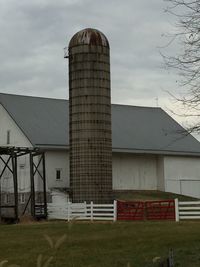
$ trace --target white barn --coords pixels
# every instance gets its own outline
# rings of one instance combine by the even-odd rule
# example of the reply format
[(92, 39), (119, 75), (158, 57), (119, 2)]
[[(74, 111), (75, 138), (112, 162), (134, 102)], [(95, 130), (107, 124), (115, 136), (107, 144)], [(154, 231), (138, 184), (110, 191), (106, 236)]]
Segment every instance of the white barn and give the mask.
[[(112, 136), (113, 158), (113, 190), (159, 190), (192, 196), (200, 198), (200, 144), (194, 137), (189, 134), (185, 134), (184, 129), (165, 112), (161, 108), (141, 107), (122, 105), (112, 105)], [(68, 129), (68, 101), (64, 100), (5, 94), (0, 94), (0, 147), (35, 147), (45, 150), (46, 160), (46, 168), (47, 186), (48, 192), (55, 189), (68, 190), (69, 186), (69, 152)], [(29, 170), (29, 165), (28, 158), (24, 157), (18, 161), (18, 181), (19, 192), (23, 201), (25, 197), (25, 192), (30, 191)], [(1, 179), (1, 190), (8, 190), (10, 176), (9, 172), (6, 172)]]

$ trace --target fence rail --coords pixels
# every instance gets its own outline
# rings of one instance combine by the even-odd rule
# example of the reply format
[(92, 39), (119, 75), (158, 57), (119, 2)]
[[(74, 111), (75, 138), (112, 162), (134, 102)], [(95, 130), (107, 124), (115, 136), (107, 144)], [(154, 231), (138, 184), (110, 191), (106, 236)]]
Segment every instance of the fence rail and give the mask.
[(92, 201), (90, 204), (82, 203), (73, 203), (69, 202), (60, 204), (48, 203), (48, 218), (51, 219), (62, 219), (70, 221), (71, 220), (106, 220), (115, 221), (117, 216), (116, 209), (117, 211), (117, 204), (115, 200), (113, 204), (94, 204)]
[(176, 221), (185, 220), (190, 219), (190, 220), (200, 219), (200, 201), (178, 201), (178, 199), (175, 200), (176, 217)]
[(107, 220), (111, 221), (122, 220), (176, 220), (176, 221), (192, 219), (200, 219), (200, 201), (178, 201), (178, 199), (174, 199), (176, 200), (148, 201), (143, 202), (139, 201), (128, 202), (126, 201), (114, 201), (113, 204), (94, 204), (92, 201), (90, 204), (84, 203), (73, 203), (64, 201), (59, 203), (48, 203), (47, 207), (48, 209), (48, 218), (51, 219), (76, 220)]

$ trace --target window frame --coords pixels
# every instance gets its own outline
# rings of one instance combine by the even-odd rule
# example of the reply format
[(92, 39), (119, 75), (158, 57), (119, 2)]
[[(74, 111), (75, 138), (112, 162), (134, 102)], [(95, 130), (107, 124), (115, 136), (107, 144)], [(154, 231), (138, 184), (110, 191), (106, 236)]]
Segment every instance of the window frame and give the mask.
[(25, 195), (25, 193), (21, 193), (20, 196), (20, 203), (23, 204), (24, 204), (26, 200)]
[[(62, 168), (56, 168), (56, 181), (61, 181), (62, 179)], [(59, 172), (59, 176), (58, 178), (58, 174)]]

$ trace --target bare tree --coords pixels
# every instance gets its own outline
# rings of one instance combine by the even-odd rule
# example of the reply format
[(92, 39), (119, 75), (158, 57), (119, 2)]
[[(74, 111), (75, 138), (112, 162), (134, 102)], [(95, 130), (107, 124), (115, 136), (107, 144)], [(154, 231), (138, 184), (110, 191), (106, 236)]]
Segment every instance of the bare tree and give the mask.
[(170, 39), (169, 46), (174, 42), (179, 44), (180, 49), (176, 55), (164, 56), (165, 62), (167, 66), (171, 69), (177, 70), (180, 76), (180, 82), (181, 86), (185, 86), (187, 89), (187, 94), (180, 98), (176, 98), (183, 106), (185, 111), (183, 116), (191, 116), (195, 118), (196, 122), (189, 130), (195, 132), (200, 132), (200, 0), (166, 0), (168, 4), (167, 12), (175, 16), (177, 21), (176, 25), (177, 33), (173, 34), (172, 39)]

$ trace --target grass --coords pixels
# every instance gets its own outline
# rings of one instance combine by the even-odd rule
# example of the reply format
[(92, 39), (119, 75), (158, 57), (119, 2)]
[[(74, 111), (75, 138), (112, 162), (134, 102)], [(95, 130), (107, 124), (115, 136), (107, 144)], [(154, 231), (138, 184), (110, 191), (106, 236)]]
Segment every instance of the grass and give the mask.
[(131, 190), (129, 191), (114, 191), (114, 198), (120, 200), (134, 201), (139, 200), (156, 200), (169, 199), (173, 199), (177, 198), (181, 201), (197, 200), (196, 199), (191, 197), (177, 194), (167, 192), (152, 190)]
[[(16, 264), (22, 267), (30, 267), (37, 266), (36, 261), (39, 254), (43, 255), (42, 261), (43, 263), (52, 255), (57, 254), (57, 263), (53, 260), (49, 266), (56, 267), (68, 266), (79, 267), (124, 267), (129, 262), (131, 267), (147, 267), (154, 266), (152, 260), (156, 257), (163, 257), (167, 256), (169, 249), (173, 247), (175, 258), (176, 266), (187, 267), (200, 267), (200, 222), (182, 222), (178, 223), (172, 222), (145, 222), (89, 223), (84, 223), (78, 222), (71, 224), (63, 222), (52, 222), (50, 223), (43, 223), (11, 225), (0, 225), (0, 261), (5, 260), (10, 261), (4, 265), (6, 267), (12, 264)], [(44, 234), (52, 238), (54, 245), (65, 233), (67, 238), (63, 244), (56, 250), (50, 247), (49, 242), (44, 238)], [(40, 265), (44, 267), (44, 264)]]

